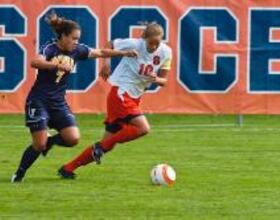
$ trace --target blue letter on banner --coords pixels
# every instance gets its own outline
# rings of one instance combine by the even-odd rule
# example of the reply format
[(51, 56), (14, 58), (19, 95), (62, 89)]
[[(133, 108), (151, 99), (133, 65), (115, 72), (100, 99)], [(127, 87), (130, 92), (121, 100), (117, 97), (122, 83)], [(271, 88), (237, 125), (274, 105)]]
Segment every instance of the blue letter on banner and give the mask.
[(199, 70), (200, 57), (200, 46), (201, 42), (200, 29), (205, 27), (216, 28), (217, 33), (217, 37), (216, 41), (219, 43), (228, 42), (233, 42), (237, 40), (237, 23), (232, 14), (229, 13), (227, 9), (221, 9), (217, 8), (211, 9), (201, 9), (197, 8), (195, 9), (191, 9), (186, 15), (181, 18), (179, 26), (180, 26), (179, 38), (179, 79), (183, 86), (192, 92), (225, 92), (232, 86), (236, 79), (236, 58), (233, 54), (230, 58), (229, 56), (218, 55), (215, 69), (217, 70), (214, 73), (210, 74), (205, 73)]

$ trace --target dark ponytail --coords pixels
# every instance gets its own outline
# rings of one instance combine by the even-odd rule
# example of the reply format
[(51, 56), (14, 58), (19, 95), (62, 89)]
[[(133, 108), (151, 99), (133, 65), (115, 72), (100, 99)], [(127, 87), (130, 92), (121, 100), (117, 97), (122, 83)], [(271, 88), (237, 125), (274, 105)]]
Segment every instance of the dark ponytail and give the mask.
[(77, 29), (80, 30), (80, 26), (75, 22), (71, 20), (68, 20), (62, 17), (59, 17), (55, 12), (51, 12), (45, 19), (46, 22), (50, 25), (52, 29), (56, 34), (58, 39), (60, 39), (62, 34), (65, 34), (67, 37), (73, 30)]

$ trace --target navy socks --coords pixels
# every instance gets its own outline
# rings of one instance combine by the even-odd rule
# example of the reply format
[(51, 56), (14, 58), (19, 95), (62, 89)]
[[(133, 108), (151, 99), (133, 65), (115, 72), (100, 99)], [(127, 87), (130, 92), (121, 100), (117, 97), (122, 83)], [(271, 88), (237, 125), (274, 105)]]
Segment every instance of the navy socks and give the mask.
[(36, 160), (39, 156), (41, 152), (37, 151), (30, 145), (31, 146), (27, 147), (23, 154), (17, 171), (16, 170), (16, 174), (20, 176), (24, 176), (24, 175), (26, 171)]

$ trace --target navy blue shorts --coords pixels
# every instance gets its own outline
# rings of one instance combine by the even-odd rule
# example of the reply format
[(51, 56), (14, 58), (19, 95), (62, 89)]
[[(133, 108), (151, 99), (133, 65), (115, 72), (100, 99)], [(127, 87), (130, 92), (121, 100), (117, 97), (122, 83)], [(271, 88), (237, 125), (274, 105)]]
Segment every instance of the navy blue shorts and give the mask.
[(26, 126), (29, 127), (30, 131), (33, 132), (41, 130), (44, 130), (48, 128), (53, 128), (59, 131), (63, 129), (64, 128), (72, 126), (76, 126), (75, 118), (66, 102), (60, 103), (59, 106), (53, 107), (55, 106), (48, 106), (47, 104), (40, 100), (32, 99), (34, 100), (27, 100), (25, 107), (25, 114)]

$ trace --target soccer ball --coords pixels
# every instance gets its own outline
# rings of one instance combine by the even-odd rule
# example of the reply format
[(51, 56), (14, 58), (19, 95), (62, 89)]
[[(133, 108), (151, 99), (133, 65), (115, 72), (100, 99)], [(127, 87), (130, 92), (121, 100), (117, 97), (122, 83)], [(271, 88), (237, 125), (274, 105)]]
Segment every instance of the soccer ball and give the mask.
[(176, 177), (176, 173), (175, 171), (170, 165), (166, 164), (158, 164), (152, 168), (150, 176), (153, 184), (158, 185), (172, 186), (174, 184)]

